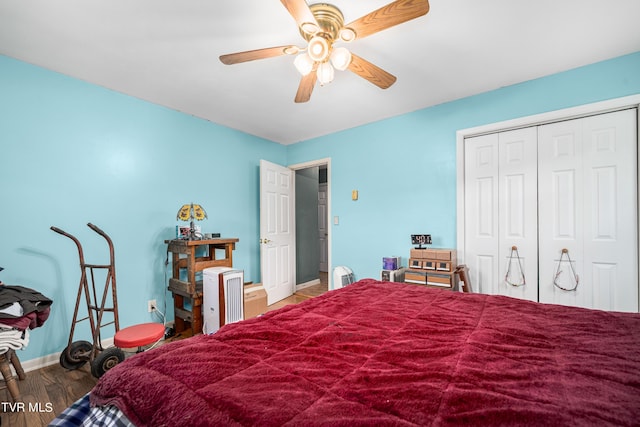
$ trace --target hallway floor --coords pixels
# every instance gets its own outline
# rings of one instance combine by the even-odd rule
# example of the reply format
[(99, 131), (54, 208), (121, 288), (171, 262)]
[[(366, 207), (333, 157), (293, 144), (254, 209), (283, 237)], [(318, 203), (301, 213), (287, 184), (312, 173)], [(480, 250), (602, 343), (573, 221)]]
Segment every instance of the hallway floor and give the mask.
[(269, 311), (277, 309), (290, 304), (296, 304), (310, 298), (321, 295), (328, 291), (328, 272), (320, 272), (320, 279), (321, 283), (319, 284), (307, 287), (298, 291), (291, 296), (290, 296), (267, 307)]

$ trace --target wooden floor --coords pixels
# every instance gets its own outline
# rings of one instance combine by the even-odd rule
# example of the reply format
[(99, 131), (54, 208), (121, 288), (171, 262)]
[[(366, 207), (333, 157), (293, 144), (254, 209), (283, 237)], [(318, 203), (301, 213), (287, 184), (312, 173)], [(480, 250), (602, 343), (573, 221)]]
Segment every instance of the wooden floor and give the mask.
[(316, 285), (310, 286), (300, 290), (295, 294), (312, 297), (318, 296), (328, 291), (328, 287), (327, 274), (326, 272), (320, 272), (320, 283)]
[(18, 403), (12, 405), (16, 411), (12, 412), (8, 404), (12, 401), (7, 389), (0, 391), (0, 401), (2, 405), (0, 409), (1, 426), (30, 427), (45, 426), (57, 415), (93, 388), (97, 380), (91, 375), (88, 363), (83, 367), (74, 371), (68, 371), (57, 364), (39, 370), (28, 372), (25, 380), (19, 382), (19, 387), (24, 407), (16, 407)]
[[(69, 371), (57, 364), (27, 373), (25, 380), (19, 382), (19, 386), (23, 407), (13, 403), (7, 389), (0, 390), (0, 426), (25, 427), (45, 426), (65, 409), (92, 389), (97, 381), (90, 373), (90, 368), (88, 364), (75, 371)], [(271, 310), (277, 309), (289, 304), (295, 304), (323, 293), (327, 291), (326, 272), (321, 278), (321, 283), (304, 289), (285, 299), (268, 307)], [(17, 409), (12, 412), (12, 408)]]

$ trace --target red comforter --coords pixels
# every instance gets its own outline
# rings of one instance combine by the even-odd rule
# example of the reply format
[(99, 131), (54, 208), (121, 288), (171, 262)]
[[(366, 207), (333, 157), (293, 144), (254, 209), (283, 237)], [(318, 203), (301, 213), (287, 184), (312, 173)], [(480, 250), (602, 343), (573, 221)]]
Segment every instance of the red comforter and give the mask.
[(130, 358), (106, 373), (91, 393), (91, 404), (116, 404), (137, 426), (274, 425), (324, 426), (499, 425), (542, 425), (565, 426), (639, 425), (640, 421), (640, 314), (615, 313), (534, 303), (506, 297), (456, 293), (410, 285), (364, 280), (344, 288), (267, 314), (259, 318), (226, 326), (217, 333), (174, 342)]

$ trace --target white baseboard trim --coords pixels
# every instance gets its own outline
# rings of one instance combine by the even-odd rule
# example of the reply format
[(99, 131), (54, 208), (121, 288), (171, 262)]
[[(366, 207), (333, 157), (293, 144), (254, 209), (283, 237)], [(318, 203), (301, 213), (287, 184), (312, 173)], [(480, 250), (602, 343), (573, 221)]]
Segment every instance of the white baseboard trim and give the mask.
[(20, 362), (25, 372), (29, 372), (53, 365), (59, 363), (59, 359), (61, 352), (48, 355), (38, 358)]
[(296, 291), (299, 290), (312, 286), (320, 284), (321, 282), (319, 278), (300, 284), (296, 285)]
[[(50, 366), (59, 363), (62, 351), (47, 355), (37, 358), (24, 361), (21, 360), (20, 362), (25, 372), (29, 372)], [(113, 337), (106, 339), (102, 340), (102, 344), (103, 348), (107, 348), (113, 346)], [(15, 353), (20, 357), (19, 353)]]

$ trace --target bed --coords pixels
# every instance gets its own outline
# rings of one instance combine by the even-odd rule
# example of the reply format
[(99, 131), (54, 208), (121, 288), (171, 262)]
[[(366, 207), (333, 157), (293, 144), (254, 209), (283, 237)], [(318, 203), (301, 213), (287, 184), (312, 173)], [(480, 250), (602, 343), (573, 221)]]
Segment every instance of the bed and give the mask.
[(245, 426), (337, 426), (564, 425), (639, 425), (640, 413), (640, 314), (608, 312), (530, 302), (501, 296), (459, 293), (419, 286), (365, 279), (339, 290), (238, 323), (227, 325), (216, 333), (173, 342), (128, 359), (106, 373), (85, 400), (96, 412), (105, 409), (126, 425), (127, 421), (137, 426), (199, 426), (214, 425)]

